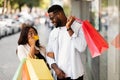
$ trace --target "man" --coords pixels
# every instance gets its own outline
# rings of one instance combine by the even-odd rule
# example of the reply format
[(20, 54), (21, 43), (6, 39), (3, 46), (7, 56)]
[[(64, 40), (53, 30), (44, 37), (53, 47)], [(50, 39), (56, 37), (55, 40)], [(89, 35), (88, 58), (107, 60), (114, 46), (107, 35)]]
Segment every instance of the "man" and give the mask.
[(80, 56), (80, 53), (84, 51), (86, 47), (86, 42), (82, 31), (81, 24), (80, 24), (75, 21), (75, 17), (71, 16), (67, 21), (67, 17), (65, 15), (64, 11), (62, 7), (58, 5), (52, 5), (48, 10), (49, 17), (51, 21), (54, 25), (56, 28), (53, 29), (50, 34), (47, 49), (47, 60), (52, 69), (57, 77), (57, 80), (83, 80), (84, 71)]

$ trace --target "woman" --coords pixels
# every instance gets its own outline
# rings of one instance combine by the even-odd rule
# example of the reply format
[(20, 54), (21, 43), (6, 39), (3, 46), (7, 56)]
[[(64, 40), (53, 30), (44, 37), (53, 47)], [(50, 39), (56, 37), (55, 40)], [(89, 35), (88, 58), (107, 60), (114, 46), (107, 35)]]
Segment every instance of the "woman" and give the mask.
[(29, 25), (25, 25), (21, 30), (20, 36), (18, 41), (17, 54), (20, 61), (24, 58), (28, 58), (27, 57), (31, 58), (35, 58), (44, 59), (45, 63), (46, 62), (45, 55), (45, 48), (41, 46), (40, 45), (39, 41), (39, 37), (34, 38), (36, 37), (34, 36), (38, 36), (37, 30), (33, 27)]

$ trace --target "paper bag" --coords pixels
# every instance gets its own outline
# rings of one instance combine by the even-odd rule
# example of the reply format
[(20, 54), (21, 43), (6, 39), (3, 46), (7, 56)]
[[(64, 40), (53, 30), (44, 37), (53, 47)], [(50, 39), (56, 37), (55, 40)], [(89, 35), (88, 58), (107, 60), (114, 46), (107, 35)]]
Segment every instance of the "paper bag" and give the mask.
[(30, 78), (27, 67), (26, 62), (25, 62), (22, 67), (22, 80), (30, 80)]
[(20, 63), (14, 75), (13, 80), (22, 80), (22, 67), (26, 60), (27, 59), (23, 59)]
[(31, 80), (53, 80), (53, 78), (48, 68), (43, 59), (27, 59), (26, 62), (28, 70)]
[(105, 51), (107, 50), (109, 46), (108, 45), (108, 44), (105, 39), (101, 36), (99, 32), (97, 32), (97, 30), (92, 26), (88, 20), (82, 21), (80, 19), (76, 18), (76, 21), (80, 22), (81, 24), (82, 22), (82, 27), (85, 37), (86, 41), (88, 45), (88, 47), (90, 51), (92, 58), (93, 58), (100, 55)]

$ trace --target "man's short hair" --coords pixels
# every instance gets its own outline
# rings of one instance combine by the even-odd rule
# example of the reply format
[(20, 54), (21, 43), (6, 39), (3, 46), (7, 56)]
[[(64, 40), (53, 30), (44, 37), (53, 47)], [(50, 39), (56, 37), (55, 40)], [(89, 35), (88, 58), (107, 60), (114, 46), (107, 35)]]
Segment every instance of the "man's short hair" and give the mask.
[(52, 12), (56, 12), (63, 11), (63, 8), (59, 5), (53, 5), (48, 9), (48, 13)]

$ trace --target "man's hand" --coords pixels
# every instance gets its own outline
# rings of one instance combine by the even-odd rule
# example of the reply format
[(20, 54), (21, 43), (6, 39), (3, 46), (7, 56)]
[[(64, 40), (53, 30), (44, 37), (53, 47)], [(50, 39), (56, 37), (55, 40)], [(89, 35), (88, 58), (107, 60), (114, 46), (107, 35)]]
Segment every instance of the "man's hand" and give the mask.
[(54, 63), (51, 65), (55, 72), (58, 78), (61, 79), (65, 78), (65, 73), (58, 67), (56, 63)]
[(59, 79), (61, 79), (65, 78), (65, 74), (60, 68), (56, 68), (55, 71), (56, 74)]
[(75, 19), (75, 17), (74, 16), (70, 16), (70, 18), (68, 18), (66, 25), (67, 30), (69, 28), (70, 28)]

